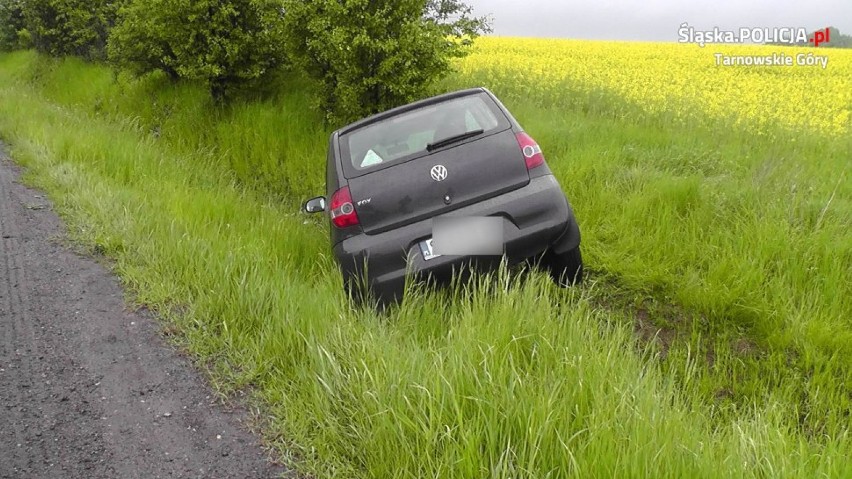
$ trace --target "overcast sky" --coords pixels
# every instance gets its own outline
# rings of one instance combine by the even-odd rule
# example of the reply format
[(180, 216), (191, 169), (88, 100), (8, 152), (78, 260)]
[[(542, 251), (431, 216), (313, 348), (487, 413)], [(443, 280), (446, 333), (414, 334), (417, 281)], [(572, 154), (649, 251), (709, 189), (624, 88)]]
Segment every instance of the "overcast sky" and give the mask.
[(681, 0), (465, 0), (478, 16), (492, 14), (495, 35), (625, 40), (676, 41), (678, 28), (683, 21), (701, 31), (715, 27), (734, 30), (744, 27), (804, 27), (810, 31), (834, 25), (843, 33), (852, 35), (852, 0), (720, 0), (701, 2)]

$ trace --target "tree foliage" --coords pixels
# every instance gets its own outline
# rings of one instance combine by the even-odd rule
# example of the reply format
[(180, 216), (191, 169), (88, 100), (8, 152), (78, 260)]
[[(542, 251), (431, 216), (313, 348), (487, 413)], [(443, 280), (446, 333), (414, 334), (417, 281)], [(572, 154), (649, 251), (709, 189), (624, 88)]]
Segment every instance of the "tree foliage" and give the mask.
[(22, 45), (20, 37), (25, 34), (25, 29), (22, 0), (0, 0), (0, 51), (4, 51), (13, 50), (26, 45)]
[(54, 56), (75, 55), (90, 59), (103, 59), (108, 34), (115, 17), (115, 12), (121, 1), (97, 0), (26, 0), (21, 2), (25, 28), (33, 46), (40, 51)]
[(29, 46), (54, 56), (75, 55), (91, 60), (109, 59), (112, 64), (140, 75), (159, 70), (172, 78), (207, 82), (213, 96), (221, 101), (231, 87), (262, 77), (289, 59), (295, 60), (320, 84), (320, 103), (330, 120), (346, 121), (402, 104), (423, 94), (434, 81), (449, 71), (452, 58), (466, 54), (471, 39), (490, 29), (486, 18), (477, 18), (463, 0), (0, 0), (0, 50)]
[(183, 78), (207, 82), (214, 97), (219, 100), (224, 98), (229, 87), (260, 77), (284, 61), (285, 55), (280, 32), (283, 13), (278, 2), (270, 0), (133, 0), (120, 12), (119, 20), (110, 37), (108, 51), (110, 61), (139, 75), (160, 69), (174, 79)]
[(466, 44), (482, 32), (489, 31), (488, 20), (471, 16), (471, 8), (458, 0), (285, 0), (285, 22), (286, 42), (293, 58), (321, 85), (320, 103), (330, 120), (341, 123), (403, 104), (423, 94), (431, 83), (449, 71), (451, 58), (466, 54)]
[[(842, 34), (838, 28), (834, 27), (827, 27), (830, 31), (829, 36), (830, 40), (827, 44), (821, 45), (829, 48), (852, 48), (852, 36)], [(813, 32), (808, 36), (813, 38)]]

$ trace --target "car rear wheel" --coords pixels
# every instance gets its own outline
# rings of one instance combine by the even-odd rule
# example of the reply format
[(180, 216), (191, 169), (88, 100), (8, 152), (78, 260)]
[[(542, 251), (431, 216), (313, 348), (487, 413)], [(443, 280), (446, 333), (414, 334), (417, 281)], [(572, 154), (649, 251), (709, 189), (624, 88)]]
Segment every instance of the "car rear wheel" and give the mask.
[(545, 257), (545, 263), (554, 282), (563, 287), (567, 287), (581, 284), (583, 277), (583, 263), (579, 244), (576, 248), (558, 254), (551, 251)]
[(354, 305), (359, 307), (363, 305), (365, 301), (369, 296), (366, 286), (361, 283), (357, 279), (344, 276), (344, 292)]
[(389, 286), (382, 288), (378, 288), (373, 285), (368, 285), (369, 281), (355, 277), (344, 277), (344, 291), (347, 296), (355, 307), (375, 306), (378, 311), (383, 311), (392, 305), (400, 303), (404, 294), (404, 288), (399, 285)]

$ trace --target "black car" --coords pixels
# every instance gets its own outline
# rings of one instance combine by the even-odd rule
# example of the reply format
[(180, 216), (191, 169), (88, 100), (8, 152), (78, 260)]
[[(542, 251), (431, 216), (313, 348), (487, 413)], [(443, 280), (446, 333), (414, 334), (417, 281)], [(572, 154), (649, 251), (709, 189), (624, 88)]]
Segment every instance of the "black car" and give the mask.
[(342, 272), (345, 286), (351, 294), (366, 292), (383, 304), (401, 299), (407, 274), (426, 276), (447, 276), (467, 264), (491, 266), (506, 258), (510, 264), (530, 260), (545, 267), (559, 284), (566, 286), (582, 281), (583, 266), (580, 250), (580, 232), (571, 207), (536, 142), (526, 133), (505, 107), (487, 88), (476, 88), (441, 95), (399, 107), (350, 124), (331, 134), (327, 158), (327, 196), (308, 200), (303, 207), (309, 213), (328, 211), (331, 224), (331, 245)]

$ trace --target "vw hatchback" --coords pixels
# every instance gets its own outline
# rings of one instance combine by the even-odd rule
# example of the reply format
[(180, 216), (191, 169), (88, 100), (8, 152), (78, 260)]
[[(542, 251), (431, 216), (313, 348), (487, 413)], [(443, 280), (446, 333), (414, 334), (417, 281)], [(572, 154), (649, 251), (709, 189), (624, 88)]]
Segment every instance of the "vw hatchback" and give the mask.
[(531, 260), (547, 269), (558, 284), (566, 286), (580, 282), (583, 274), (579, 228), (569, 202), (549, 168), (538, 144), (525, 132), (501, 102), (488, 89), (475, 88), (437, 96), (380, 113), (341, 128), (331, 135), (327, 158), (327, 195), (308, 200), (303, 207), (309, 213), (328, 212), (331, 246), (348, 292), (360, 298), (364, 292), (383, 304), (401, 299), (408, 273), (419, 276), (448, 276), (467, 264), (493, 266), (505, 257), (510, 264)]

